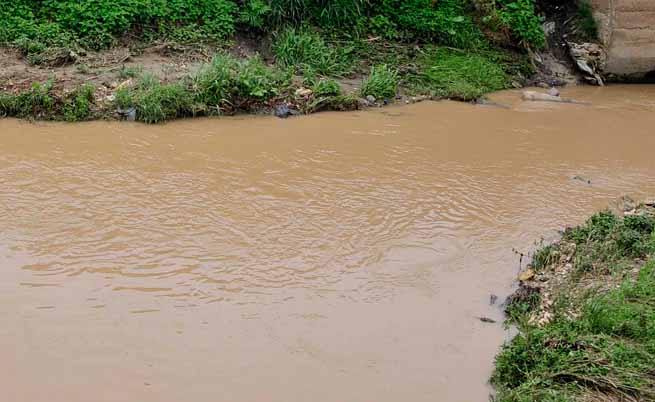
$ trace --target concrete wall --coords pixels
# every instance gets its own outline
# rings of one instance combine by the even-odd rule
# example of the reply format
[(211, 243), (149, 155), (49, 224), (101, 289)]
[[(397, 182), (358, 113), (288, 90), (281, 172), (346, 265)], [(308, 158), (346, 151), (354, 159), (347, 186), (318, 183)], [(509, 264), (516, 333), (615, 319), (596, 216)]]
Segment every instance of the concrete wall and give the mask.
[(599, 36), (607, 51), (608, 57), (605, 73), (621, 75), (641, 75), (655, 70), (655, 0), (590, 0), (594, 11), (594, 15), (599, 23)]

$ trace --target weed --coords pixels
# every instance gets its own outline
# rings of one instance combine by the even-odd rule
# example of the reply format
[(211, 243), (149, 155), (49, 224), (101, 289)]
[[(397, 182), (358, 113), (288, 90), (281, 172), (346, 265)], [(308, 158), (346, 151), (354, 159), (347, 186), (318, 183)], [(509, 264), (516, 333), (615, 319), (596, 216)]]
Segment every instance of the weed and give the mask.
[(94, 101), (93, 95), (96, 88), (92, 85), (88, 84), (82, 86), (77, 89), (64, 101), (63, 108), (63, 119), (70, 122), (85, 120), (91, 115), (91, 106)]
[(466, 48), (479, 48), (483, 43), (482, 35), (471, 19), (467, 10), (469, 6), (466, 0), (441, 0), (437, 2), (430, 0), (383, 0), (379, 10), (380, 14), (385, 16), (395, 23), (408, 39), (427, 41), (436, 41), (445, 45)]
[(364, 81), (362, 85), (361, 92), (362, 96), (372, 96), (378, 99), (394, 99), (396, 94), (399, 81), (399, 76), (398, 71), (386, 65), (379, 65), (371, 68), (370, 74)]
[(322, 79), (313, 85), (313, 92), (316, 97), (332, 96), (336, 96), (341, 94), (341, 88), (338, 82), (334, 80), (330, 79)]
[(322, 75), (331, 76), (343, 76), (348, 74), (353, 70), (352, 61), (348, 53), (348, 49), (340, 48), (336, 48), (329, 46), (319, 34), (306, 29), (301, 29), (289, 28), (280, 33), (275, 36), (272, 49), (277, 61), (282, 67), (289, 68), (294, 68), (298, 72), (314, 72)]
[(139, 77), (143, 72), (143, 66), (140, 65), (128, 67), (123, 65), (119, 71), (119, 78), (124, 80), (126, 79)]
[(247, 0), (239, 13), (239, 21), (244, 24), (252, 28), (259, 29), (264, 29), (266, 25), (266, 21), (273, 9), (263, 0)]
[(545, 44), (545, 35), (539, 19), (535, 12), (534, 4), (534, 0), (502, 0), (500, 1), (504, 6), (501, 11), (501, 19), (523, 46), (541, 49)]
[(253, 58), (243, 61), (239, 61), (227, 54), (218, 54), (210, 64), (204, 67), (192, 78), (194, 95), (197, 103), (203, 105), (208, 113), (219, 114), (226, 110), (230, 111), (244, 107), (252, 103), (260, 102), (278, 95), (289, 82), (290, 76), (284, 72), (268, 67), (258, 58)]

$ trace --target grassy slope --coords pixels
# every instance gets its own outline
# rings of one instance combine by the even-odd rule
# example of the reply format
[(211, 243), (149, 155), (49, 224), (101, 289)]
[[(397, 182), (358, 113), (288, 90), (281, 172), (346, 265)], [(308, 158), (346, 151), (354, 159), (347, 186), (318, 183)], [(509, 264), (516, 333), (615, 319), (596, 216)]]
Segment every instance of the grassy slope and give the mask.
[[(655, 223), (653, 207), (633, 216), (618, 217), (608, 212), (597, 214), (584, 225), (567, 232), (561, 242), (546, 247), (536, 254), (532, 266), (539, 276), (552, 277), (566, 265), (570, 269), (564, 281), (552, 290), (553, 304), (542, 302), (543, 294), (524, 292), (524, 297), (515, 300), (509, 307), (510, 315), (519, 327), (521, 333), (506, 345), (496, 359), (496, 368), (492, 380), (498, 391), (497, 400), (501, 402), (566, 401), (654, 401), (655, 397)], [(537, 325), (535, 318), (543, 315), (543, 309), (550, 309), (548, 319)]]
[[(29, 2), (18, 0), (1, 12), (8, 14), (0, 22), (0, 42), (19, 48), (34, 63), (48, 63), (48, 54), (69, 54), (67, 48), (79, 50), (79, 46), (108, 47), (121, 40), (117, 35), (125, 30), (141, 30), (143, 39), (193, 42), (218, 39), (223, 42), (239, 29), (262, 40), (270, 37), (273, 62), (263, 63), (260, 59), (237, 60), (221, 52), (198, 73), (190, 74), (176, 82), (164, 82), (151, 75), (137, 72), (127, 87), (110, 95), (104, 87), (101, 96), (89, 96), (89, 87), (71, 93), (62, 91), (57, 82), (35, 83), (34, 87), (17, 92), (0, 94), (0, 116), (62, 120), (72, 121), (121, 116), (114, 111), (136, 109), (136, 119), (149, 123), (155, 123), (180, 117), (269, 110), (276, 104), (284, 103), (302, 112), (310, 112), (327, 109), (353, 109), (364, 103), (357, 98), (374, 97), (378, 103), (393, 102), (398, 95), (471, 100), (522, 81), (532, 72), (524, 53), (502, 49), (487, 41), (474, 21), (480, 18), (465, 0), (444, 0), (438, 3), (423, 0), (368, 2), (349, 0), (322, 3), (302, 0), (309, 4), (326, 4), (325, 8), (298, 8), (302, 13), (292, 13), (287, 5), (302, 3), (294, 0), (246, 1), (238, 11), (230, 0), (195, 0), (198, 6), (189, 12), (190, 1), (138, 0), (136, 4), (151, 4), (161, 8), (145, 14), (133, 12), (134, 4), (120, 11), (125, 14), (112, 19), (117, 6), (110, 1), (100, 0), (98, 9), (74, 8), (75, 18), (60, 18), (59, 8), (69, 9), (74, 2), (66, 0), (50, 0), (32, 14), (26, 12)], [(360, 88), (346, 93), (334, 89), (334, 81), (343, 79), (358, 80)], [(514, 11), (534, 16), (532, 8)], [(533, 0), (521, 0), (527, 5)]]

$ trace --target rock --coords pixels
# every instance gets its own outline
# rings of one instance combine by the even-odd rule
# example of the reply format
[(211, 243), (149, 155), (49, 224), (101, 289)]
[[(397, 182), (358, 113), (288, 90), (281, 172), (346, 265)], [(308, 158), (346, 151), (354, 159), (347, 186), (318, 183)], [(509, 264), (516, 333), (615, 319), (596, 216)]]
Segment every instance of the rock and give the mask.
[[(131, 85), (132, 83), (132, 79), (129, 79), (122, 82), (115, 87), (117, 90)], [(113, 83), (112, 84), (113, 86)]]
[(370, 104), (366, 99), (362, 98), (358, 98), (358, 103), (359, 107), (364, 108), (370, 106)]
[(290, 109), (286, 104), (282, 103), (277, 105), (276, 105), (274, 109), (274, 115), (277, 117), (281, 118), (285, 118), (289, 117), (292, 113)]
[(556, 28), (556, 24), (555, 21), (548, 21), (543, 24), (543, 30), (546, 36), (549, 36), (555, 33)]
[(367, 95), (366, 98), (365, 98), (368, 103), (372, 105), (375, 104), (376, 100), (376, 98), (375, 97), (371, 95)]
[(307, 97), (313, 94), (313, 92), (311, 89), (307, 88), (300, 88), (295, 91), (295, 95), (301, 97)]
[(560, 96), (560, 92), (557, 88), (553, 87), (552, 86), (549, 90), (548, 94), (552, 96), (558, 97)]
[(133, 108), (129, 108), (126, 112), (126, 117), (127, 121), (135, 121), (136, 119), (136, 109), (132, 107)]
[(518, 274), (518, 279), (523, 282), (528, 281), (534, 278), (535, 277), (535, 273), (534, 270), (531, 269), (527, 269)]
[(528, 101), (538, 101), (559, 102), (563, 102), (563, 98), (553, 95), (539, 92), (531, 91), (524, 91), (522, 94), (522, 99)]

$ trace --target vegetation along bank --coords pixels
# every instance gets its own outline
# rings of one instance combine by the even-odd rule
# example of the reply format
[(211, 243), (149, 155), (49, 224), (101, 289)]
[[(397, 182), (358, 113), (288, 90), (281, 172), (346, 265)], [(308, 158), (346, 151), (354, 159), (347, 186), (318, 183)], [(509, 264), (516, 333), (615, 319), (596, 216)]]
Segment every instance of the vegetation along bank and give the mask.
[(520, 288), (507, 302), (508, 319), (519, 327), (519, 334), (505, 346), (496, 359), (496, 366), (492, 381), (498, 391), (496, 398), (498, 402), (567, 401), (655, 401), (655, 201), (636, 205), (632, 204), (619, 213), (605, 211), (592, 216), (584, 225), (566, 230), (560, 242), (543, 247), (535, 253), (531, 265), (520, 274)]
[(0, 0), (0, 116), (75, 121), (102, 118), (119, 118), (154, 123), (181, 117), (232, 114), (240, 112), (275, 113), (280, 116), (324, 110), (347, 110), (396, 102), (408, 103), (427, 98), (477, 99), (492, 91), (534, 83), (535, 65), (532, 55), (546, 46), (543, 14), (533, 0), (229, 0)]

